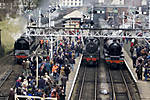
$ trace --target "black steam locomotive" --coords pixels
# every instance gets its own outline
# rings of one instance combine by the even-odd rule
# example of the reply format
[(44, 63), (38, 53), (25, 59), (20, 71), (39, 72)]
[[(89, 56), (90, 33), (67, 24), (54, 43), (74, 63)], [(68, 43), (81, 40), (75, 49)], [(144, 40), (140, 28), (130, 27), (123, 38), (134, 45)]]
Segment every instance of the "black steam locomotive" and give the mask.
[(100, 56), (100, 42), (98, 38), (88, 37), (90, 38), (87, 38), (84, 40), (85, 46), (83, 53), (84, 56), (83, 57), (84, 62), (88, 65), (98, 65), (99, 64)]
[(104, 39), (104, 51), (103, 49), (104, 57), (105, 61), (111, 66), (109, 67), (122, 67), (120, 66), (124, 64), (124, 56), (122, 51), (122, 47), (119, 42), (118, 40), (114, 39)]
[(24, 59), (27, 59), (33, 49), (34, 50), (38, 45), (38, 43), (34, 41), (36, 41), (36, 38), (34, 37), (29, 37), (25, 35), (22, 35), (20, 38), (15, 41), (14, 48), (14, 53), (16, 60), (17, 63), (21, 63)]

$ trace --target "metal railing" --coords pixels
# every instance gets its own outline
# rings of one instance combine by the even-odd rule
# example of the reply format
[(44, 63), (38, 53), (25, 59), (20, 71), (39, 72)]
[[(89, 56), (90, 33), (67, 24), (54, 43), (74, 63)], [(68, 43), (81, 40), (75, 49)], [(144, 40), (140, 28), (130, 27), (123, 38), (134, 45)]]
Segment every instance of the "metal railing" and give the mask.
[(47, 97), (48, 98), (36, 96), (29, 96), (19, 95), (15, 94), (15, 100), (25, 99), (30, 100), (36, 100), (34, 99), (38, 100), (36, 99), (41, 100), (57, 100), (57, 98)]

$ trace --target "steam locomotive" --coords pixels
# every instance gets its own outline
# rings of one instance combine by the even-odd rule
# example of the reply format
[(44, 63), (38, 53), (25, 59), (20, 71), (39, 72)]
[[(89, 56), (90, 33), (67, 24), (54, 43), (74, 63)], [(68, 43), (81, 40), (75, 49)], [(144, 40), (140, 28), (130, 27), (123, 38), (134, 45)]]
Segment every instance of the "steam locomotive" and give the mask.
[(119, 42), (118, 40), (114, 39), (104, 39), (104, 50), (103, 48), (104, 57), (105, 61), (109, 64), (110, 67), (116, 67), (114, 68), (121, 67), (124, 63), (124, 56), (122, 51), (122, 47)]
[(100, 42), (98, 38), (90, 37), (89, 37), (84, 40), (85, 46), (84, 50), (83, 51), (83, 59), (85, 63), (85, 64), (90, 65), (98, 65), (99, 64), (100, 56)]
[(21, 63), (25, 58), (26, 60), (32, 51), (32, 50), (36, 50), (35, 49), (38, 45), (37, 41), (36, 43), (35, 40), (36, 42), (36, 37), (29, 37), (25, 35), (22, 35), (20, 38), (15, 41), (14, 48), (14, 53), (16, 60), (17, 63)]

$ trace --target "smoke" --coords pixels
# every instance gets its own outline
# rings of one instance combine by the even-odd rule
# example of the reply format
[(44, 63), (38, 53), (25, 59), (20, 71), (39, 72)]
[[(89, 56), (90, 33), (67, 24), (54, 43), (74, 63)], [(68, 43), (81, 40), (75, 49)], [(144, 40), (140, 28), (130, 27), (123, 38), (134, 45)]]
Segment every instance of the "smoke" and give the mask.
[(39, 8), (44, 9), (48, 9), (49, 5), (56, 5), (54, 4), (58, 3), (59, 0), (41, 0), (40, 3)]
[[(58, 4), (58, 0), (40, 0), (39, 3), (38, 7), (32, 11), (28, 13), (24, 14), (24, 17), (29, 21), (28, 19), (30, 14), (31, 17), (29, 17), (33, 19), (32, 20), (37, 24), (38, 24), (39, 16), (39, 11), (40, 9), (43, 16), (44, 16), (44, 17), (43, 18), (42, 16), (42, 20), (45, 20), (45, 18), (44, 18), (46, 15), (48, 18), (49, 14), (48, 15), (50, 7), (50, 5), (52, 9), (53, 8), (57, 5), (55, 4)], [(54, 11), (51, 15), (51, 20), (59, 16), (59, 13), (56, 11)]]

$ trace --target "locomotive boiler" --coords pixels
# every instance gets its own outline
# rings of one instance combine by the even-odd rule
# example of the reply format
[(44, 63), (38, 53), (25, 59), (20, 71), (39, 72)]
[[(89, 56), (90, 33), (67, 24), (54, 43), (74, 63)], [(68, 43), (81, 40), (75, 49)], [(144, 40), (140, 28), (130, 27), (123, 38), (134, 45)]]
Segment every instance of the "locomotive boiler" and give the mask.
[(100, 56), (100, 42), (98, 38), (90, 37), (86, 38), (84, 41), (85, 45), (83, 53), (84, 56), (83, 57), (85, 64), (90, 65), (98, 65), (99, 64)]
[(104, 58), (108, 65), (109, 63), (110, 67), (121, 67), (124, 63), (124, 56), (122, 51), (122, 47), (118, 40), (116, 39), (105, 39), (104, 42), (104, 47), (103, 51), (104, 55)]

